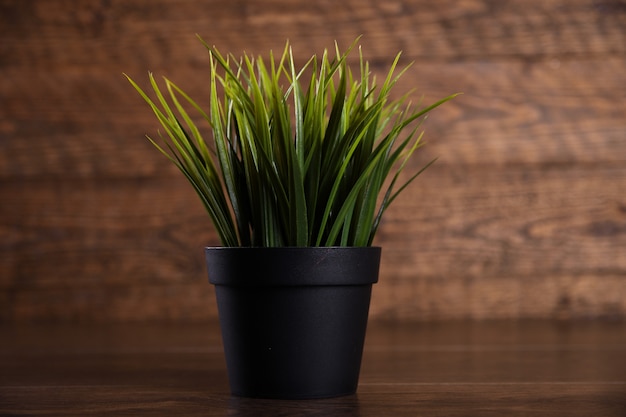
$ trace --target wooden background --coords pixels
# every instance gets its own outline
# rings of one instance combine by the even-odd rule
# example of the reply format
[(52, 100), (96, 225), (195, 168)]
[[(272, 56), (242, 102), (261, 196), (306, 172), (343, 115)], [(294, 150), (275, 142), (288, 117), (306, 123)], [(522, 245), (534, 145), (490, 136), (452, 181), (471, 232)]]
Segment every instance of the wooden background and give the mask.
[(415, 0), (266, 0), (0, 0), (0, 322), (48, 321), (203, 320), (216, 317), (212, 288), (207, 284), (202, 247), (218, 243), (202, 208), (182, 176), (143, 139), (157, 129), (156, 121), (123, 77), (123, 71), (144, 82), (148, 70), (172, 78), (202, 101), (206, 96), (208, 58), (195, 33), (227, 52), (263, 54), (281, 49), (289, 38), (300, 61), (338, 42), (345, 47), (362, 33), (363, 51), (376, 70), (383, 72), (397, 51), (404, 50), (404, 63), (416, 61), (398, 89), (415, 88), (429, 102), (460, 90), (464, 95), (434, 112), (425, 125), (427, 144), (418, 163), (439, 155), (439, 162), (422, 176), (389, 212), (376, 243), (385, 247), (380, 282), (374, 289), (371, 317), (384, 319), (589, 318), (626, 318), (626, 2), (622, 0)]

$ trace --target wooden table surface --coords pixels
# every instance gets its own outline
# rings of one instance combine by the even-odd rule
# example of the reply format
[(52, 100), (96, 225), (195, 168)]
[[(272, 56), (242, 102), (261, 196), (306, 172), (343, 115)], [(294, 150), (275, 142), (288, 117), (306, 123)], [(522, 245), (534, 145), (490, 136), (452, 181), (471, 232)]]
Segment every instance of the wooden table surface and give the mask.
[(292, 401), (257, 400), (230, 397), (219, 333), (217, 324), (3, 325), (0, 330), (0, 416), (33, 415), (62, 416), (104, 415), (137, 416), (444, 416), (626, 416), (626, 322), (514, 322), (370, 323), (366, 344), (358, 393), (352, 396), (324, 400)]

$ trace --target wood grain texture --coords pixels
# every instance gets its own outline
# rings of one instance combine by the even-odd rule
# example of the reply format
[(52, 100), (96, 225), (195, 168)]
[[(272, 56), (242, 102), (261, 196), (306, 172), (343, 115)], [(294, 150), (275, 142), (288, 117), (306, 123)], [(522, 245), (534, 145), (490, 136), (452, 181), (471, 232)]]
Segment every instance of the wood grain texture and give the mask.
[[(416, 64), (401, 80), (395, 91), (397, 95), (415, 88), (417, 101), (422, 93), (426, 104), (453, 92), (462, 91), (464, 95), (436, 110), (424, 125), (428, 146), (423, 149), (427, 156), (440, 156), (440, 163), (458, 164), (488, 164), (623, 163), (626, 159), (624, 144), (625, 85), (626, 61), (609, 57), (606, 61), (545, 62), (529, 65), (523, 62), (454, 63), (443, 65), (439, 63)], [(0, 128), (9, 140), (2, 144), (0, 159), (0, 179), (58, 176), (65, 179), (69, 170), (74, 178), (112, 177), (127, 178), (178, 175), (169, 162), (151, 148), (143, 135), (157, 136), (157, 123), (150, 111), (122, 77), (123, 67), (118, 70), (75, 73), (10, 70), (5, 74), (12, 82), (0, 87), (0, 91), (8, 104)], [(181, 80), (198, 100), (205, 103), (208, 93), (205, 70), (187, 67), (164, 74), (176, 81)], [(137, 80), (147, 87), (146, 73), (137, 73)], [(383, 76), (384, 67), (377, 67), (378, 76)], [(198, 44), (195, 53), (205, 56)], [(32, 122), (33, 114), (37, 115), (36, 123)]]
[[(530, 171), (520, 168), (506, 171), (474, 168), (470, 173), (443, 165), (432, 168), (409, 195), (401, 197), (385, 219), (376, 243), (384, 246), (380, 283), (375, 286), (371, 315), (403, 319), (553, 317), (565, 318), (620, 317), (626, 307), (623, 295), (626, 258), (623, 224), (626, 213), (620, 199), (624, 188), (606, 188), (616, 178), (626, 178), (626, 172), (620, 167), (588, 170), (555, 168)], [(213, 292), (208, 288), (201, 247), (218, 243), (202, 208), (181, 178), (133, 181), (72, 181), (68, 185), (54, 181), (7, 186), (1, 213), (6, 248), (24, 248), (23, 252), (6, 250), (0, 255), (1, 275), (0, 287), (12, 296), (4, 311), (5, 319), (51, 317), (98, 320), (131, 318), (203, 319), (215, 314)], [(560, 193), (563, 183), (571, 184), (566, 195)]]
[(626, 349), (624, 324), (593, 321), (571, 323), (543, 321), (436, 322), (416, 324), (374, 321), (369, 325), (357, 395), (321, 400), (297, 401), (260, 400), (230, 396), (219, 330), (216, 322), (204, 324), (36, 325), (2, 326), (0, 330), (6, 337), (0, 347), (0, 415), (72, 416), (116, 414), (137, 416), (181, 414), (188, 416), (413, 416), (417, 415), (476, 416), (583, 416), (622, 417), (626, 408), (626, 388), (624, 356)]
[[(365, 35), (373, 57), (387, 60), (392, 51), (403, 50), (410, 58), (449, 60), (503, 57), (590, 56), (623, 54), (626, 50), (624, 39), (624, 3), (620, 0), (559, 0), (546, 2), (517, 0), (504, 2), (447, 0), (434, 3), (404, 0), (386, 2), (350, 0), (339, 3), (326, 0), (312, 3), (304, 0), (236, 1), (210, 0), (199, 4), (193, 0), (156, 0), (148, 4), (118, 0), (91, 1), (47, 0), (2, 0), (2, 35), (8, 35), (0, 56), (12, 67), (24, 64), (67, 67), (107, 66), (125, 59), (128, 68), (137, 65), (140, 69), (198, 64), (196, 32), (210, 43), (238, 54), (245, 50), (256, 54), (271, 49), (281, 50), (287, 38), (297, 47), (296, 52), (301, 59), (330, 46), (335, 40), (347, 45), (360, 35)], [(59, 49), (59, 41), (67, 47)]]
[(335, 39), (344, 46), (362, 34), (363, 53), (381, 76), (397, 51), (403, 50), (403, 63), (416, 62), (397, 86), (396, 95), (415, 89), (415, 100), (427, 103), (459, 90), (465, 94), (439, 109), (424, 123), (427, 144), (414, 167), (438, 156), (438, 164), (426, 173), (394, 205), (385, 220), (376, 243), (384, 247), (381, 281), (375, 288), (371, 316), (407, 319), (558, 317), (563, 318), (626, 318), (626, 8), (622, 0), (486, 1), (347, 1), (343, 2), (183, 0), (130, 1), (0, 0), (0, 309), (0, 321), (75, 320), (91, 321), (156, 320), (198, 320), (216, 317), (203, 263), (201, 247), (218, 243), (199, 202), (180, 174), (142, 138), (157, 131), (156, 121), (122, 76), (124, 71), (145, 85), (147, 71), (170, 77), (206, 104), (208, 57), (195, 36), (196, 32), (224, 51), (260, 53), (281, 49), (289, 38), (299, 61), (332, 46)]

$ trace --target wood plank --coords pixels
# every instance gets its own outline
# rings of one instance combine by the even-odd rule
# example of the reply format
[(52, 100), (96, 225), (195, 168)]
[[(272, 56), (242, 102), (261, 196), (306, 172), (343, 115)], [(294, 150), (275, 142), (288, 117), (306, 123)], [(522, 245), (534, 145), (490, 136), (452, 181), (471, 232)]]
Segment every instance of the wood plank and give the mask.
[(195, 63), (196, 42), (194, 34), (199, 33), (209, 42), (236, 52), (246, 50), (256, 53), (272, 48), (280, 51), (287, 38), (306, 56), (329, 46), (336, 39), (345, 46), (362, 34), (372, 45), (372, 55), (386, 59), (391, 51), (403, 49), (410, 58), (445, 60), (472, 59), (486, 57), (623, 54), (626, 50), (624, 39), (624, 11), (620, 1), (589, 2), (582, 0), (490, 2), (486, 0), (426, 2), (397, 1), (382, 3), (375, 1), (314, 2), (285, 0), (234, 2), (214, 0), (200, 4), (192, 0), (158, 0), (146, 5), (140, 2), (113, 0), (77, 8), (73, 2), (52, 0), (44, 2), (5, 2), (0, 26), (3, 43), (0, 60), (6, 66), (31, 66), (35, 64), (50, 68), (57, 66), (104, 66), (129, 56), (142, 66), (156, 69), (174, 63), (187, 65)]
[(443, 415), (451, 417), (463, 417), (469, 414), (476, 417), (492, 417), (502, 415), (521, 417), (532, 415), (547, 417), (558, 417), (564, 414), (574, 417), (586, 417), (590, 415), (606, 417), (622, 417), (626, 406), (623, 399), (624, 385), (589, 382), (580, 384), (499, 384), (482, 385), (446, 384), (423, 384), (413, 387), (398, 386), (379, 388), (362, 387), (356, 396), (310, 401), (255, 400), (228, 396), (225, 388), (211, 389), (214, 385), (202, 384), (209, 376), (194, 386), (181, 389), (167, 388), (163, 385), (156, 387), (130, 389), (131, 399), (128, 386), (109, 385), (101, 386), (65, 386), (61, 389), (50, 387), (10, 386), (3, 389), (5, 402), (0, 405), (0, 409), (9, 413), (34, 415), (83, 416), (87, 413), (144, 416), (183, 414), (190, 417), (220, 417), (224, 415), (249, 416), (262, 415), (300, 417), (321, 415), (399, 417), (413, 417), (417, 415)]
[(486, 276), (478, 278), (453, 278), (449, 274), (431, 278), (419, 276), (408, 268), (393, 268), (394, 255), (386, 252), (379, 282), (374, 288), (370, 310), (370, 317), (377, 319), (409, 321), (517, 319), (521, 318), (530, 319), (586, 320), (593, 319), (620, 320), (626, 312), (626, 281), (623, 274), (587, 275), (558, 274), (550, 272), (522, 278), (513, 278), (509, 276)]
[[(545, 61), (529, 64), (521, 62), (460, 63), (438, 65), (421, 63), (410, 70), (396, 89), (397, 94), (416, 88), (415, 100), (423, 93), (427, 104), (456, 91), (464, 91), (463, 95), (433, 112), (425, 124), (427, 146), (422, 151), (428, 156), (439, 156), (442, 162), (456, 165), (463, 164), (571, 163), (600, 164), (626, 161), (626, 105), (625, 60), (608, 59), (603, 61), (568, 61), (559, 63), (558, 68)], [(147, 107), (121, 76), (122, 67), (109, 73), (101, 71), (81, 73), (51, 72), (45, 75), (39, 72), (6, 74), (15, 82), (0, 85), (0, 92), (7, 106), (0, 119), (0, 133), (5, 139), (0, 144), (0, 178), (27, 178), (56, 176), (89, 177), (135, 177), (178, 175), (169, 162), (151, 148), (143, 135), (157, 136), (158, 123)], [(171, 75), (174, 80), (185, 80), (200, 102), (208, 93), (200, 70), (187, 69)], [(32, 122), (33, 114), (37, 114), (37, 123)], [(146, 77), (140, 73), (138, 80), (143, 81)]]
[(9, 294), (0, 311), (0, 323), (23, 322), (87, 322), (96, 323), (145, 321), (164, 322), (196, 322), (217, 319), (217, 310), (213, 287), (207, 282), (206, 273), (187, 277), (194, 279), (186, 283), (175, 282), (170, 284), (152, 283), (148, 284), (130, 283), (118, 286), (105, 285), (97, 286), (73, 285), (69, 278), (65, 288), (54, 287), (48, 288), (16, 288), (9, 290)]
[[(413, 187), (413, 192), (400, 198), (387, 214), (375, 243), (384, 247), (380, 283), (375, 287), (372, 316), (408, 319), (515, 317), (619, 317), (626, 313), (626, 260), (625, 207), (626, 173), (622, 167), (553, 169), (534, 170), (523, 167), (503, 171), (474, 169), (470, 172), (439, 165), (426, 173)], [(180, 180), (107, 183), (95, 181), (1, 186), (1, 240), (5, 248), (0, 255), (0, 286), (9, 293), (4, 316), (19, 320), (43, 318), (70, 319), (80, 317), (122, 319), (190, 317), (214, 317), (215, 311), (207, 311), (204, 297), (190, 297), (188, 293), (208, 291), (201, 247), (218, 243), (201, 206), (187, 185)]]
[[(602, 319), (619, 321), (626, 313), (626, 285), (622, 275), (581, 276), (546, 274), (541, 276), (522, 279), (506, 277), (485, 277), (478, 279), (455, 279), (448, 277), (429, 279), (394, 271), (386, 256), (379, 283), (373, 287), (370, 317), (374, 320), (416, 321), (427, 322), (445, 320), (537, 319), (580, 320)], [(64, 287), (16, 287), (5, 290), (1, 296), (0, 323), (57, 322), (88, 322), (97, 323), (139, 321), (193, 322), (217, 319), (217, 311), (213, 288), (207, 281), (204, 274), (196, 273), (188, 283), (131, 283), (117, 287), (105, 284), (100, 286), (71, 285), (71, 281)]]
[(476, 278), (486, 275), (528, 277), (552, 273), (587, 274), (601, 275), (605, 273), (626, 274), (626, 206), (623, 201), (626, 194), (626, 174), (620, 166), (588, 169), (579, 166), (543, 168), (519, 166), (503, 170), (440, 166), (436, 166), (424, 174), (413, 187), (412, 192), (400, 197), (383, 221), (378, 239), (391, 252), (403, 257), (394, 259), (393, 264), (402, 263), (417, 276), (460, 276)]
[(313, 401), (282, 401), (230, 397), (228, 390), (225, 367), (217, 323), (164, 325), (160, 324), (3, 326), (0, 330), (6, 337), (0, 347), (0, 415), (40, 415), (131, 414), (135, 416), (181, 414), (192, 416), (254, 415), (291, 416), (331, 415), (394, 416), (434, 415), (461, 416), (529, 416), (622, 416), (626, 407), (623, 357), (626, 347), (624, 322), (594, 322), (512, 321), (416, 323), (369, 322), (358, 395)]
[(218, 244), (217, 236), (210, 225), (210, 220), (192, 189), (182, 177), (171, 181), (39, 181), (22, 183), (12, 182), (1, 187), (0, 230), (2, 252), (0, 256), (0, 282), (2, 287), (46, 287), (65, 288), (69, 286), (122, 286), (192, 281), (206, 274), (203, 258), (203, 247)]
[[(479, 278), (487, 276), (529, 277), (539, 275), (581, 274), (585, 275), (626, 274), (626, 206), (622, 196), (626, 195), (626, 172), (622, 167), (582, 170), (578, 168), (546, 170), (510, 169), (505, 172), (493, 170), (452, 171), (443, 166), (434, 168), (415, 183), (412, 192), (399, 198), (383, 220), (376, 243), (384, 246), (396, 273), (404, 270), (420, 277)], [(0, 188), (4, 203), (0, 209), (4, 250), (1, 256), (3, 282), (23, 286), (64, 286), (68, 276), (75, 276), (75, 283), (121, 285), (132, 276), (135, 283), (155, 281), (187, 280), (202, 269), (194, 259), (201, 255), (203, 246), (218, 244), (208, 218), (190, 187), (180, 179), (171, 181), (101, 182), (33, 183), (26, 187), (10, 184)]]

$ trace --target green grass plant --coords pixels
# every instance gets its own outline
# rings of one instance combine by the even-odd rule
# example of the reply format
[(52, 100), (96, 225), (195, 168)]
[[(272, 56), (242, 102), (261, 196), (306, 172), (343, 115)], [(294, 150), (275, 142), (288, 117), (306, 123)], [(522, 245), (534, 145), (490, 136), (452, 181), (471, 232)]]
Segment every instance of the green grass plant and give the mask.
[[(385, 211), (398, 196), (433, 160), (408, 176), (400, 176), (422, 143), (421, 123), (428, 112), (455, 96), (449, 96), (431, 105), (416, 109), (409, 103), (409, 93), (392, 100), (391, 90), (408, 67), (398, 70), (399, 53), (392, 62), (385, 78), (379, 86), (359, 48), (359, 67), (354, 73), (348, 64), (348, 56), (355, 48), (356, 42), (342, 53), (336, 44), (334, 50), (311, 58), (303, 67), (296, 67), (291, 47), (287, 44), (281, 55), (276, 57), (271, 52), (268, 60), (245, 55), (241, 59), (221, 53), (200, 39), (210, 54), (210, 107), (207, 112), (188, 94), (167, 78), (159, 86), (153, 74), (149, 73), (150, 89), (145, 90), (127, 76), (130, 82), (152, 109), (163, 127), (159, 140), (148, 137), (154, 146), (177, 166), (197, 192), (224, 246), (276, 247), (281, 246), (371, 246)], [(207, 141), (195, 121), (199, 117), (207, 122), (212, 138)]]

